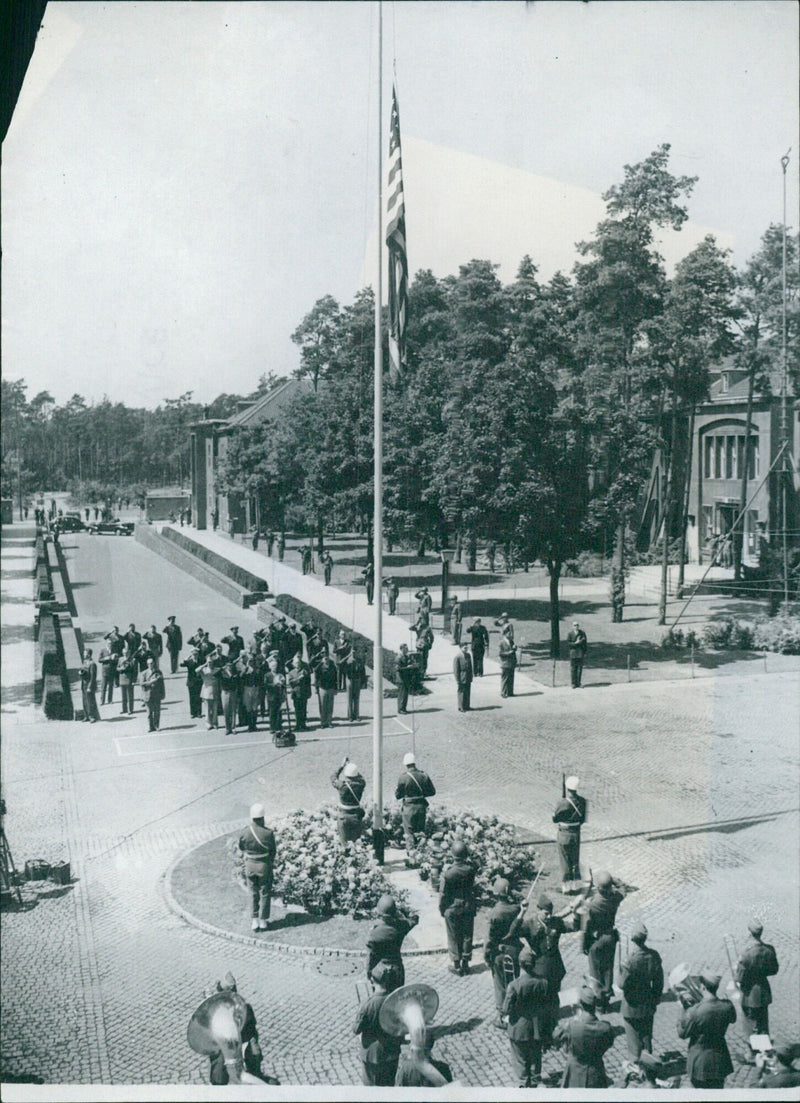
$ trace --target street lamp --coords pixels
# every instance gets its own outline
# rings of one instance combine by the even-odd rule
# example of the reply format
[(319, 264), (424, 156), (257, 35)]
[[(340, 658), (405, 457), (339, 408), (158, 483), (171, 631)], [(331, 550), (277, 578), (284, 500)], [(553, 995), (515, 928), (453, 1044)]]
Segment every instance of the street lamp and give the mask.
[(456, 555), (456, 549), (443, 547), (440, 551), (442, 565), (441, 588), (441, 613), (446, 616), (447, 605), (450, 565)]

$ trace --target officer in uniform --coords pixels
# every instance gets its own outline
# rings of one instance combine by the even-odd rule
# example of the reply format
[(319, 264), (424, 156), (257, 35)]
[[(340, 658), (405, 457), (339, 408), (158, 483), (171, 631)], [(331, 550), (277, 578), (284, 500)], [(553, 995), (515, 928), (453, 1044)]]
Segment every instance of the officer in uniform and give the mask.
[(292, 663), (292, 667), (287, 676), (287, 686), (291, 695), (295, 718), (295, 730), (301, 732), (307, 730), (307, 703), (311, 696), (311, 677), (309, 668), (302, 660), (300, 654), (295, 654)]
[(501, 697), (506, 698), (514, 695), (514, 674), (517, 664), (517, 652), (513, 637), (513, 629), (509, 621), (503, 628), (499, 645), (499, 660), (501, 668)]
[(569, 652), (572, 688), (579, 688), (581, 684), (582, 671), (588, 646), (587, 636), (576, 620), (567, 637), (567, 641)]
[(149, 632), (144, 634), (144, 640), (146, 640), (149, 650), (155, 661), (156, 668), (160, 670), (160, 660), (163, 653), (163, 639), (161, 633), (158, 632), (155, 625), (151, 625)]
[(178, 669), (178, 660), (183, 641), (181, 628), (177, 625), (175, 616), (169, 616), (168, 623), (163, 630), (163, 633), (166, 638), (166, 647), (170, 657), (171, 665), (171, 673), (177, 673)]
[(566, 972), (559, 946), (560, 937), (568, 930), (565, 918), (578, 904), (573, 905), (554, 915), (552, 900), (543, 892), (538, 898), (536, 910), (532, 917), (523, 919), (521, 933), (535, 955), (534, 975), (548, 980), (546, 1007), (539, 1016), (544, 1048), (551, 1046), (553, 1033), (559, 1018), (559, 991)]
[(345, 845), (360, 838), (363, 832), (365, 813), (361, 801), (366, 783), (357, 766), (346, 755), (340, 766), (331, 776), (331, 782), (339, 795), (339, 804), (337, 810), (337, 826), (340, 842)]
[(162, 703), (165, 695), (164, 678), (162, 673), (156, 663), (155, 659), (152, 655), (148, 660), (147, 668), (143, 674), (141, 681), (143, 699), (148, 712), (149, 731), (157, 731), (160, 727), (160, 717)]
[(581, 879), (580, 866), (580, 848), (581, 826), (585, 821), (587, 809), (586, 800), (577, 793), (580, 778), (570, 775), (565, 782), (565, 794), (557, 805), (552, 818), (557, 825), (557, 839), (563, 891), (571, 891), (572, 883)]
[(368, 954), (367, 969), (368, 976), (372, 975), (378, 962), (384, 961), (394, 966), (397, 972), (398, 986), (405, 985), (405, 973), (401, 950), (403, 940), (419, 921), (419, 916), (402, 913), (391, 895), (386, 894), (379, 899), (376, 907), (377, 921), (370, 930), (367, 941)]
[(574, 1088), (604, 1088), (611, 1085), (604, 1067), (603, 1054), (613, 1046), (614, 1034), (611, 1024), (596, 1017), (597, 1000), (590, 988), (582, 988), (579, 998), (580, 1008), (576, 1016), (558, 1025), (554, 1034), (556, 1044), (565, 1043), (568, 1054), (568, 1061), (560, 1086)]
[(190, 714), (191, 718), (202, 718), (202, 705), (201, 692), (203, 684), (203, 678), (199, 671), (202, 661), (200, 653), (196, 647), (192, 647), (186, 660), (182, 661), (180, 665), (187, 670), (187, 678), (186, 682), (189, 699)]
[(763, 925), (757, 920), (753, 920), (748, 926), (750, 938), (743, 950), (736, 972), (736, 981), (742, 993), (742, 1010), (746, 1034), (769, 1034), (769, 1005), (772, 1001), (771, 987), (767, 978), (778, 973), (779, 966), (777, 957), (774, 947), (762, 941)]
[(449, 951), (453, 962), (450, 971), (457, 975), (465, 976), (469, 974), (472, 948), (474, 921), (476, 910), (476, 896), (474, 884), (476, 872), (475, 867), (469, 859), (469, 850), (462, 840), (456, 838), (451, 851), (454, 862), (443, 872), (439, 906), (440, 913), (445, 919)]
[(471, 689), (473, 678), (473, 665), (467, 641), (462, 641), (461, 650), (454, 659), (453, 668), (457, 691), (458, 711), (469, 711), (471, 707), (470, 703)]
[(385, 584), (387, 592), (388, 607), (390, 616), (395, 615), (396, 609), (396, 605), (399, 594), (399, 587), (393, 576), (386, 580)]
[(589, 974), (598, 983), (599, 991), (597, 1003), (599, 1011), (607, 1011), (613, 992), (613, 974), (614, 960), (619, 934), (615, 926), (616, 913), (624, 897), (619, 886), (607, 871), (599, 871), (596, 878), (596, 893), (588, 899), (586, 906), (586, 924), (583, 934), (582, 952), (588, 955)]
[(101, 669), (101, 704), (113, 703), (113, 689), (115, 684), (118, 656), (112, 651), (110, 646), (106, 643), (100, 651), (98, 658)]
[(338, 691), (345, 691), (347, 687), (347, 676), (346, 665), (351, 652), (351, 643), (343, 629), (338, 633), (333, 645), (333, 660), (336, 665), (338, 679), (338, 683), (337, 687)]
[(237, 658), (232, 656), (229, 651), (228, 658), (221, 667), (219, 675), (222, 710), (225, 722), (226, 734), (233, 734), (236, 727), (240, 688), (240, 675)]
[(629, 1052), (632, 1060), (638, 1061), (643, 1050), (652, 1053), (652, 1042), (654, 1017), (664, 989), (664, 976), (660, 954), (646, 945), (647, 929), (643, 922), (638, 922), (629, 936), (634, 947), (628, 959), (621, 967), (620, 983), (622, 990), (622, 1005), (621, 1009)]
[(390, 1087), (394, 1085), (402, 1040), (400, 1036), (389, 1034), (380, 1026), (380, 1011), (387, 995), (398, 987), (400, 982), (396, 966), (387, 961), (379, 960), (369, 974), (374, 986), (374, 994), (358, 1008), (352, 1032), (361, 1036), (362, 1079), (365, 1085), (372, 1086)]
[(221, 642), (227, 645), (228, 650), (226, 657), (232, 660), (236, 660), (245, 648), (245, 642), (239, 633), (238, 626), (233, 626), (230, 630), (230, 635), (223, 637)]
[(519, 976), (519, 959), (522, 946), (519, 935), (525, 904), (519, 905), (512, 903), (509, 882), (503, 878), (497, 878), (493, 886), (496, 901), (488, 916), (488, 931), (484, 946), (484, 959), (492, 974), (497, 1019), (494, 1025), (502, 1029), (508, 1025), (503, 1015), (503, 1008), (508, 982), (508, 969), (513, 975), (513, 979)]
[(699, 980), (704, 997), (697, 1003), (685, 1009), (678, 1024), (678, 1036), (689, 1041), (687, 1069), (693, 1087), (710, 1090), (723, 1088), (725, 1079), (734, 1069), (725, 1038), (727, 1027), (736, 1021), (736, 1012), (731, 1000), (716, 998), (721, 976), (704, 970)]
[(315, 674), (315, 681), (318, 697), (321, 728), (327, 728), (332, 726), (334, 703), (338, 685), (338, 674), (336, 666), (329, 656), (327, 644), (322, 644), (320, 653), (321, 657), (316, 667)]
[(461, 606), (458, 597), (454, 597), (450, 613), (450, 629), (454, 644), (460, 646), (461, 640), (463, 616)]
[(401, 644), (396, 666), (398, 685), (397, 710), (398, 714), (403, 715), (407, 713), (408, 696), (414, 687), (415, 672), (416, 666), (415, 661), (409, 653), (408, 644)]
[(362, 690), (367, 684), (367, 675), (365, 663), (360, 651), (351, 646), (348, 656), (344, 664), (347, 685), (348, 703), (348, 720), (357, 722), (360, 718), (360, 695)]
[(406, 849), (409, 855), (414, 851), (416, 843), (416, 836), (424, 834), (428, 803), (427, 798), (436, 794), (435, 787), (429, 776), (417, 767), (414, 752), (408, 752), (403, 759), (404, 771), (398, 779), (394, 799), (402, 801), (402, 818)]
[(92, 649), (86, 648), (80, 672), (82, 691), (83, 720), (93, 723), (100, 719), (96, 698), (97, 684), (97, 664), (94, 660)]
[(239, 838), (239, 849), (244, 854), (245, 873), (251, 892), (252, 931), (269, 929), (269, 923), (276, 845), (274, 833), (264, 823), (265, 811), (263, 804), (255, 802), (250, 809), (250, 823)]
[(548, 981), (534, 975), (535, 954), (527, 947), (519, 953), (520, 975), (508, 985), (502, 1007), (502, 1013), (507, 1019), (507, 1032), (511, 1047), (513, 1064), (521, 1088), (535, 1087), (540, 1083), (543, 1042), (540, 1015), (546, 1011), (548, 992)]
[(475, 677), (483, 676), (484, 666), (483, 668), (484, 657), (489, 648), (489, 636), (488, 632), (481, 622), (481, 618), (476, 618), (467, 631), (471, 638), (471, 647), (474, 673)]

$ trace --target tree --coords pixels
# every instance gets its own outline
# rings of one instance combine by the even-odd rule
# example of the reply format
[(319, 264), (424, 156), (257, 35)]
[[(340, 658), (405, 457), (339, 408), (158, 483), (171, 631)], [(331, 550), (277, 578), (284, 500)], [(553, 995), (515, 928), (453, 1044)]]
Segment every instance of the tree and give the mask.
[(311, 379), (313, 390), (317, 392), (320, 380), (325, 378), (331, 366), (335, 354), (336, 338), (341, 320), (339, 305), (332, 296), (327, 295), (318, 300), (291, 336), (292, 341), (299, 346), (301, 353), (301, 363), (295, 374), (300, 378), (307, 377)]

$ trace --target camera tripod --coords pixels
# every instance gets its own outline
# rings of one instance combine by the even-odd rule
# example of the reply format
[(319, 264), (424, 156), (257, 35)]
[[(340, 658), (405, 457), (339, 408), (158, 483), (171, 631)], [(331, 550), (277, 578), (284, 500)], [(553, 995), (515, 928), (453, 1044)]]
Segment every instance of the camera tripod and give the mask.
[(0, 826), (0, 892), (4, 897), (6, 894), (15, 895), (20, 906), (24, 903), (17, 882), (17, 873), (9, 845), (6, 837), (4, 828)]

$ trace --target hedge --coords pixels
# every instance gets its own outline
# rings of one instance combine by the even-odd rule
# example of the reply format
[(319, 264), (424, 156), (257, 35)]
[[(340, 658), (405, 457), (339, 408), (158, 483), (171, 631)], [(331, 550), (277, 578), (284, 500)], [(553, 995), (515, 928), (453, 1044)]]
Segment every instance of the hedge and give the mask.
[(161, 531), (162, 536), (232, 580), (238, 585), (252, 592), (259, 593), (267, 593), (269, 588), (266, 580), (231, 562), (219, 554), (170, 527), (164, 527)]
[(74, 717), (71, 695), (65, 687), (63, 677), (54, 673), (50, 673), (44, 676), (43, 689), (43, 707), (45, 715), (48, 719), (55, 719), (70, 720)]

